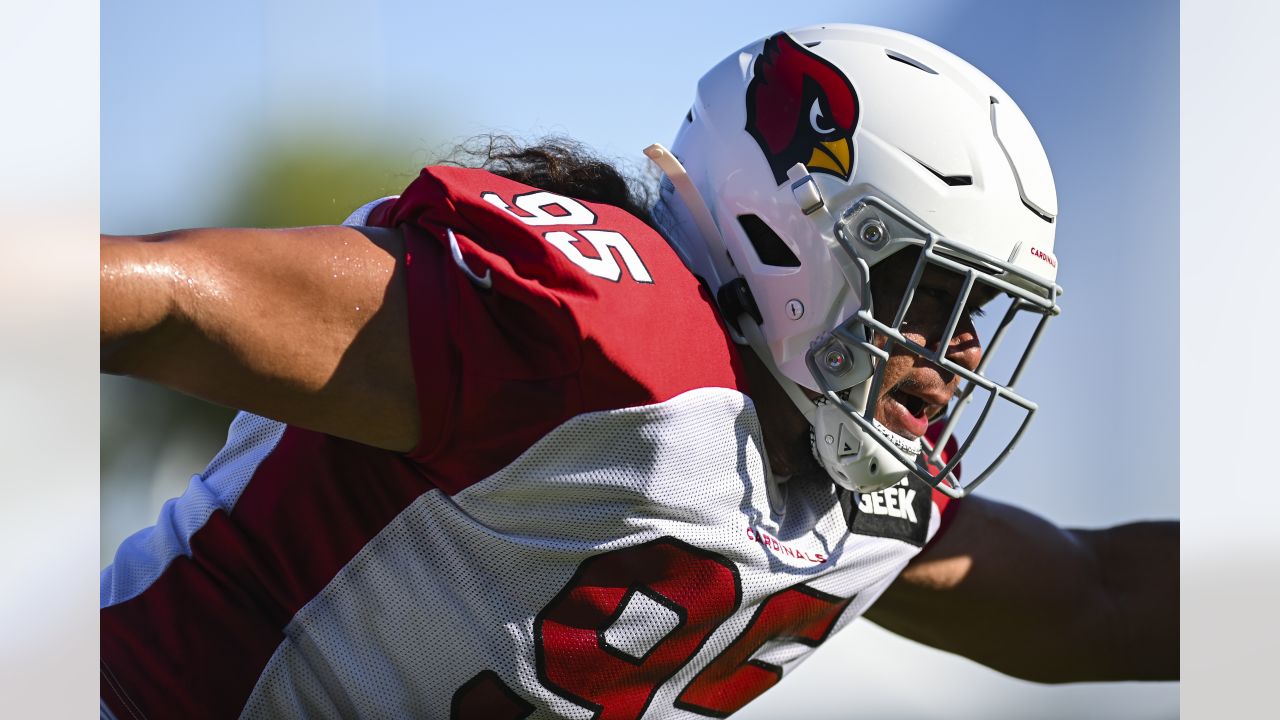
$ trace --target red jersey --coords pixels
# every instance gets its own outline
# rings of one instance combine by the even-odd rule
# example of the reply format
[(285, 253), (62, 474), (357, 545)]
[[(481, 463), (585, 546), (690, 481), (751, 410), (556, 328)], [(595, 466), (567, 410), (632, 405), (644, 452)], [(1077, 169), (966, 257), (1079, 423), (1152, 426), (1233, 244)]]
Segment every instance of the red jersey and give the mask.
[(732, 344), (707, 293), (658, 234), (618, 208), (560, 196), (475, 170), (429, 167), (399, 197), (378, 205), (367, 222), (403, 230), (413, 362), (423, 437), (406, 456), (242, 413), (233, 423), (227, 445), (181, 497), (166, 504), (157, 525), (128, 538), (102, 576), (102, 693), (115, 717), (302, 717), (609, 718), (726, 716), (769, 688), (824, 639), (865, 610), (936, 531), (945, 498), (914, 479), (872, 495), (843, 499), (824, 475), (776, 482), (768, 468), (758, 417)]

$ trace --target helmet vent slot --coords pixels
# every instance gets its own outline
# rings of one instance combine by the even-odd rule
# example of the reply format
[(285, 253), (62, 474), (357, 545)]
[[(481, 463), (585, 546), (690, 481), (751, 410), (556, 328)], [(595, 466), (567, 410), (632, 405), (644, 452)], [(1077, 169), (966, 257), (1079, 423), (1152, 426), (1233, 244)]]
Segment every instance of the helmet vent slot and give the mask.
[(885, 49), (886, 56), (893, 60), (900, 62), (930, 74), (937, 75), (937, 71), (912, 58), (889, 49)]
[[(997, 121), (998, 116), (999, 100), (993, 95), (990, 99), (990, 120), (994, 137), (1005, 156), (1017, 186), (1020, 198), (1024, 206), (1039, 218), (1051, 224), (1054, 222), (1054, 215), (1044, 210), (1029, 198), (1017, 165), (1014, 160), (1000, 133), (1000, 126)], [(1026, 130), (1030, 130), (1028, 124)]]
[(781, 238), (758, 216), (753, 214), (739, 215), (738, 220), (751, 243), (759, 259), (763, 264), (776, 267), (800, 267), (801, 263), (797, 257)]
[(1055, 221), (1053, 217), (1045, 213), (1037, 208), (1024, 198), (1023, 197), (1022, 203), (1032, 212), (1043, 220), (1051, 224)]
[(936, 177), (949, 186), (971, 186), (973, 182), (972, 176), (964, 175), (956, 175), (948, 176), (941, 173), (918, 159), (913, 157), (914, 160)]

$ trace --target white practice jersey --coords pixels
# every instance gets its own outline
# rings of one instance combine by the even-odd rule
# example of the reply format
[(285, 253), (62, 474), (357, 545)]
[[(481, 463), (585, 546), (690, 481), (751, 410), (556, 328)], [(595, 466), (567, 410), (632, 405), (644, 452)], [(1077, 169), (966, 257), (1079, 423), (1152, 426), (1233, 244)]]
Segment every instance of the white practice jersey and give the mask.
[(411, 342), (424, 435), (408, 455), (383, 451), (243, 413), (233, 422), (227, 446), (152, 527), (128, 539), (102, 577), (102, 687), (105, 706), (117, 717), (376, 718), (686, 718), (727, 716), (773, 685), (833, 632), (859, 617), (937, 531), (947, 499), (914, 479), (871, 495), (841, 495), (821, 473), (777, 482), (766, 468), (760, 424), (733, 347), (704, 291), (657, 234), (616, 208), (562, 198), (478, 171), (430, 168), (401, 196), (377, 207), (368, 223), (402, 227), (406, 236)]

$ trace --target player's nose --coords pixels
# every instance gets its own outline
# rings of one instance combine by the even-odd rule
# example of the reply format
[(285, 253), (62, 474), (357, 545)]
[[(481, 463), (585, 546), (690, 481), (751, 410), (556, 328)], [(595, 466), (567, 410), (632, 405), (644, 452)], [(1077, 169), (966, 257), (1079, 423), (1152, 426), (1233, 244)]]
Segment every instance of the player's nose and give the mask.
[(970, 371), (975, 371), (982, 358), (983, 350), (977, 333), (971, 321), (966, 318), (950, 340), (946, 354), (946, 358)]

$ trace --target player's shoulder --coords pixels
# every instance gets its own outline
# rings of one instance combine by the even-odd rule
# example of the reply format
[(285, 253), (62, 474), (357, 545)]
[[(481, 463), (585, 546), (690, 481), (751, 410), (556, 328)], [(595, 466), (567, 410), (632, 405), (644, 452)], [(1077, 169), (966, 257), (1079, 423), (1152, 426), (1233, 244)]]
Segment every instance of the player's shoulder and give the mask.
[(615, 226), (622, 230), (660, 237), (640, 219), (619, 207), (555, 192), (553, 188), (531, 185), (479, 168), (437, 165), (424, 167), (419, 174), (393, 202), (386, 207), (385, 222), (391, 224), (422, 218), (472, 223), (487, 227), (534, 228)]
[(437, 238), (454, 246), (502, 255), (517, 273), (532, 274), (539, 281), (555, 288), (557, 279), (575, 286), (574, 280), (604, 279), (616, 283), (628, 278), (632, 283), (653, 284), (655, 271), (680, 284), (687, 285), (688, 272), (662, 236), (622, 208), (605, 203), (593, 202), (520, 182), (481, 169), (445, 166), (428, 166), (400, 196), (377, 214), (382, 224), (433, 226)]
[(526, 184), (479, 169), (434, 166), (425, 168), (399, 197), (377, 208), (370, 216), (375, 224), (405, 227), (408, 249), (425, 242), (438, 250), (434, 256), (484, 298), (510, 298), (531, 309), (566, 315), (582, 330), (617, 339), (649, 336), (665, 328), (719, 336), (723, 332), (709, 295), (660, 233), (622, 208), (605, 203), (589, 201)]
[[(659, 233), (620, 207), (578, 198), (476, 169), (434, 166), (425, 168), (398, 198), (372, 211), (372, 223), (404, 228), (407, 251), (413, 256), (409, 270), (410, 298), (432, 298), (432, 313), (447, 307), (450, 343), (481, 358), (501, 358), (500, 375), (516, 374), (525, 380), (575, 376), (584, 394), (602, 398), (625, 398), (628, 403), (656, 402), (697, 387), (742, 387), (737, 357), (708, 292)], [(620, 393), (622, 385), (643, 391)]]
[(419, 393), (426, 397), (451, 399), (441, 418), (424, 420), (425, 433), (435, 440), (415, 457), (428, 458), (450, 477), (495, 470), (559, 425), (578, 415), (655, 405), (700, 388), (744, 388), (740, 362), (707, 291), (660, 234), (623, 209), (535, 187), (480, 170), (429, 166), (396, 198), (371, 212), (370, 223), (403, 229), (407, 295)]

